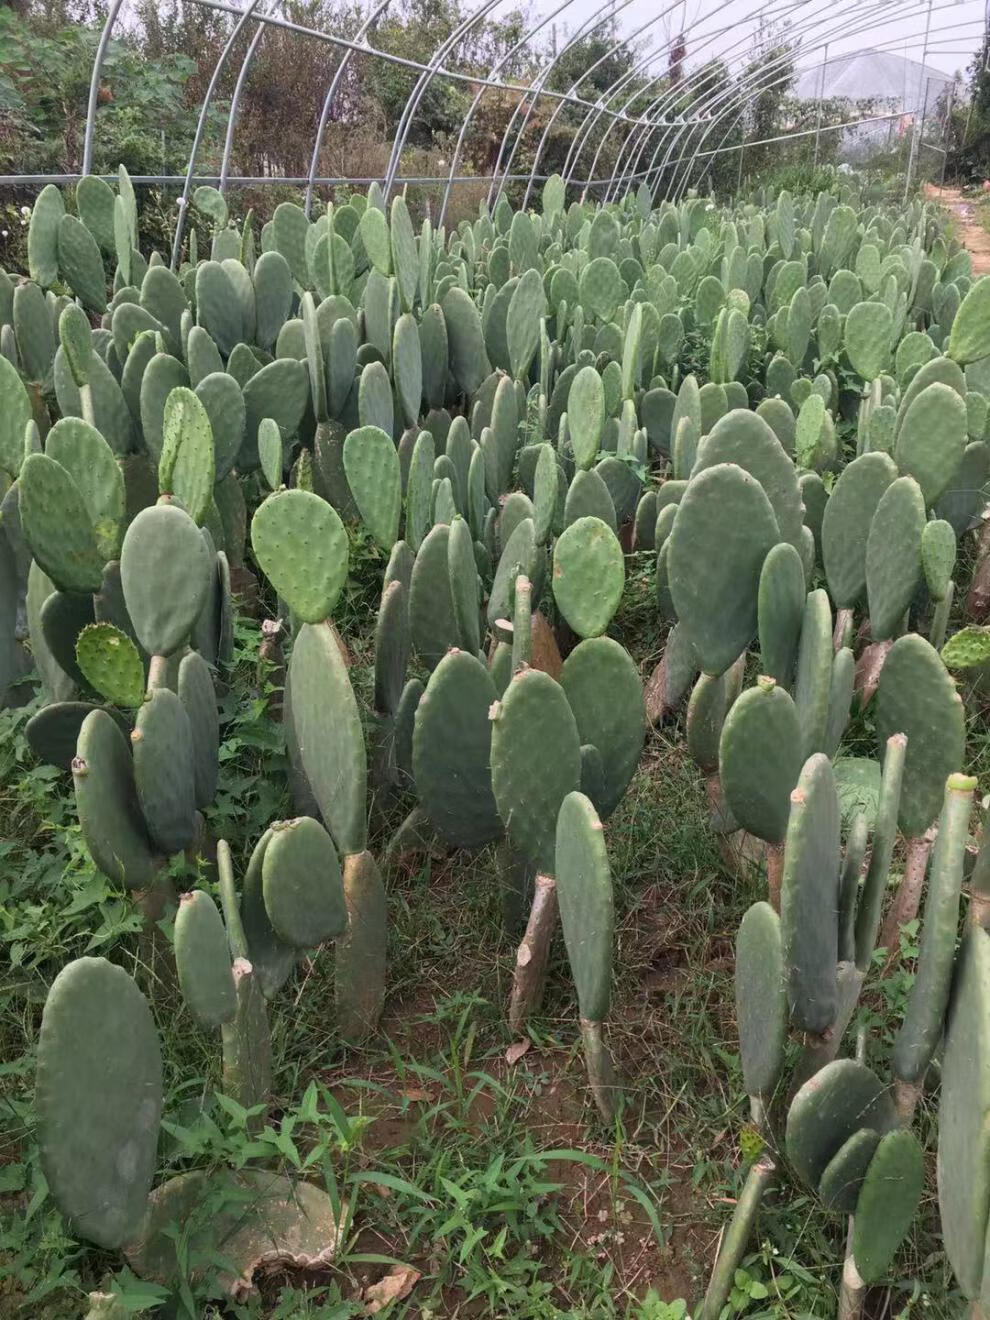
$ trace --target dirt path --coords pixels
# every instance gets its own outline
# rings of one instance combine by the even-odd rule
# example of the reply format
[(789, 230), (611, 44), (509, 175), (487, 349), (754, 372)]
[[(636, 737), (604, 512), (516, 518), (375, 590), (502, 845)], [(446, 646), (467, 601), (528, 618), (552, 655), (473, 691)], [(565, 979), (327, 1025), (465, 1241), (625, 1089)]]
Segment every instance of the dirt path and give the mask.
[(976, 219), (976, 209), (972, 203), (963, 197), (960, 189), (946, 186), (940, 189), (930, 184), (925, 189), (926, 198), (940, 202), (953, 216), (959, 229), (961, 241), (971, 254), (974, 276), (990, 273), (990, 235)]

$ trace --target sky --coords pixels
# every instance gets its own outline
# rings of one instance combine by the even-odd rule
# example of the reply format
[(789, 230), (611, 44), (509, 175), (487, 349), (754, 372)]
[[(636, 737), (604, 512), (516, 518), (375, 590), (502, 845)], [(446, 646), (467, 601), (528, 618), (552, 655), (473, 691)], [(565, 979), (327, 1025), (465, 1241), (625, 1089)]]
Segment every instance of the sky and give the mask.
[[(799, 72), (822, 65), (826, 41), (829, 56), (872, 50), (891, 52), (928, 65), (946, 73), (963, 73), (981, 42), (989, 0), (931, 0), (931, 15), (927, 46), (925, 36), (929, 0), (609, 0), (607, 7), (599, 0), (572, 0), (556, 19), (558, 44), (582, 25), (614, 9), (620, 32), (629, 39), (642, 59), (656, 49), (658, 68), (665, 66), (668, 43), (682, 30), (687, 36), (687, 71), (717, 54), (731, 64), (750, 58), (760, 11), (790, 25), (792, 36), (800, 41)], [(562, 0), (537, 0), (530, 10), (534, 22), (557, 7)], [(863, 87), (862, 97), (870, 96), (871, 88)]]

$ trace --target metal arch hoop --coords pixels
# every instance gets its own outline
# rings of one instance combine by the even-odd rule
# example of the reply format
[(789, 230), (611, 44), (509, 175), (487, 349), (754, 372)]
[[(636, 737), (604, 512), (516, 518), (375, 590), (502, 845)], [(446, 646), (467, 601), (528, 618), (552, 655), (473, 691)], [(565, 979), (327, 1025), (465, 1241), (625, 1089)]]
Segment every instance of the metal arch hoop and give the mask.
[[(178, 268), (181, 252), (185, 221), (196, 157), (202, 140), (210, 104), (224, 66), (241, 32), (253, 16), (255, 10), (263, 0), (250, 0), (249, 6), (235, 25), (216, 63), (201, 106), (182, 191), (178, 205), (178, 214), (170, 264), (173, 271)], [(272, 0), (273, 7), (279, 0)]]
[[(304, 203), (305, 215), (309, 216), (312, 208), (313, 194), (319, 158), (326, 126), (334, 97), (346, 71), (351, 58), (355, 52), (351, 47), (344, 51), (327, 91), (316, 131)], [(388, 7), (392, 0), (381, 0), (380, 4), (369, 13), (355, 35), (355, 42), (363, 43), (368, 32)]]
[(124, 0), (112, 0), (101, 34), (95, 54), (91, 76), (87, 108), (87, 118), (85, 127), (83, 157), (81, 171), (84, 177), (92, 171), (93, 141), (101, 75), (103, 63), (115, 23)]

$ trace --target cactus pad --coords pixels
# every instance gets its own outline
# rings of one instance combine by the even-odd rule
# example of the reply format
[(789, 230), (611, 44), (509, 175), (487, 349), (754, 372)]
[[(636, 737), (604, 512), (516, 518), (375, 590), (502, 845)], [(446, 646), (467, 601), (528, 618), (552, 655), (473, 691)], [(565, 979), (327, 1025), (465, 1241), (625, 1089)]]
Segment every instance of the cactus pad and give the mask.
[(341, 935), (348, 927), (339, 860), (332, 841), (322, 824), (310, 817), (305, 816), (272, 826), (270, 839), (262, 860), (262, 885), (265, 908), (273, 929), (283, 942), (298, 949), (311, 948)]
[[(537, 670), (523, 670), (512, 678), (500, 703), (490, 711), (493, 722), (491, 756), (492, 787), (498, 808), (511, 842), (527, 855), (542, 873), (553, 874), (556, 820), (565, 795), (579, 788), (581, 770), (580, 739), (575, 719), (562, 688), (546, 674)], [(545, 757), (547, 747), (554, 747), (553, 758)]]
[(788, 693), (769, 678), (760, 678), (756, 686), (746, 691), (733, 703), (724, 720), (719, 743), (719, 772), (724, 796), (739, 826), (773, 845), (782, 842), (786, 834), (790, 810), (790, 795), (798, 781), (803, 761), (801, 728), (795, 705)]
[(126, 738), (112, 717), (99, 707), (88, 714), (82, 724), (72, 768), (77, 810), (84, 840), (97, 867), (112, 880), (131, 889), (146, 890), (154, 883), (156, 862), (137, 796), (132, 758)]
[(108, 623), (93, 623), (82, 630), (76, 639), (75, 650), (78, 666), (91, 687), (113, 705), (125, 708), (139, 707), (144, 700), (145, 688), (144, 668), (139, 652), (131, 639), (119, 629)]
[(805, 572), (799, 552), (787, 542), (779, 542), (767, 554), (760, 574), (757, 603), (759, 645), (762, 671), (788, 689), (793, 679), (800, 638), (806, 595)]
[(72, 477), (59, 463), (45, 454), (33, 453), (24, 460), (18, 480), (20, 521), (24, 535), (38, 564), (60, 589), (90, 593), (99, 589), (105, 560), (99, 549), (94, 525), (82, 494)]
[(779, 918), (767, 902), (757, 902), (748, 909), (740, 925), (736, 943), (735, 970), (735, 998), (743, 1076), (747, 1093), (752, 1096), (769, 1096), (775, 1089), (783, 1064), (787, 1033), (787, 1005), (781, 935)]
[(197, 1020), (204, 1026), (214, 1028), (233, 1019), (237, 1011), (237, 997), (226, 931), (219, 910), (211, 897), (201, 889), (181, 896), (174, 924), (174, 946), (176, 969), (183, 998)]
[(131, 737), (134, 765), (134, 776), (141, 808), (151, 836), (159, 849), (168, 856), (190, 845), (195, 833), (194, 767), (191, 726), (184, 707), (176, 694), (167, 688), (158, 688), (151, 693), (138, 712)]
[(348, 538), (340, 518), (332, 506), (315, 494), (300, 490), (281, 490), (269, 496), (257, 510), (251, 523), (251, 543), (259, 565), (278, 593), (304, 623), (315, 624), (329, 617), (346, 579), (348, 567)]
[(902, 1129), (886, 1133), (881, 1139), (865, 1175), (856, 1204), (853, 1225), (852, 1250), (858, 1272), (866, 1283), (876, 1282), (886, 1273), (897, 1250), (907, 1233), (921, 1197), (924, 1180), (924, 1160), (922, 1148), (911, 1130)]
[(161, 504), (141, 511), (128, 527), (121, 550), (121, 580), (125, 602), (139, 642), (149, 655), (170, 655), (186, 643), (207, 600), (215, 567), (202, 535), (190, 516), (175, 505)]
[(465, 652), (452, 649), (438, 664), (416, 709), (412, 748), (413, 775), (422, 806), (440, 836), (455, 846), (474, 848), (499, 837), (503, 830), (493, 794), (490, 766), (492, 727), (489, 714), (497, 695), (492, 679), (481, 661)]
[(925, 503), (921, 488), (911, 476), (904, 476), (891, 483), (881, 497), (871, 522), (866, 549), (866, 580), (872, 637), (876, 640), (884, 640), (895, 635), (916, 591), (921, 572), (921, 543), (925, 520)]
[(850, 1059), (839, 1059), (828, 1064), (800, 1088), (791, 1103), (786, 1122), (786, 1149), (788, 1158), (798, 1176), (812, 1188), (817, 1188), (828, 1165), (843, 1145), (859, 1130), (866, 1128), (883, 1133), (895, 1125), (894, 1105), (885, 1086), (867, 1066)]
[(556, 823), (555, 873), (562, 928), (582, 1019), (599, 1022), (605, 1018), (609, 1007), (611, 983), (613, 932), (613, 901), (611, 877), (602, 826), (592, 802), (582, 792), (572, 791), (563, 799)]
[(348, 483), (362, 518), (374, 538), (384, 550), (390, 551), (397, 538), (401, 508), (401, 480), (398, 454), (390, 436), (378, 426), (370, 425), (351, 431), (344, 440), (343, 461)]
[(855, 459), (844, 468), (834, 486), (825, 506), (821, 529), (822, 557), (830, 593), (837, 608), (853, 607), (859, 603), (866, 590), (866, 561), (867, 541), (872, 520), (882, 497), (897, 476), (897, 467), (887, 454), (867, 453)]
[(596, 637), (581, 642), (569, 655), (562, 668), (560, 681), (575, 718), (581, 742), (597, 749), (601, 764), (602, 780), (600, 792), (594, 796), (595, 807), (603, 818), (613, 812), (624, 794), (636, 770), (644, 743), (646, 722), (642, 686), (637, 668), (626, 650), (612, 638)]
[(558, 539), (554, 548), (552, 579), (554, 598), (567, 622), (581, 637), (596, 637), (606, 630), (621, 599), (625, 578), (622, 550), (615, 535), (607, 525), (598, 518), (584, 517), (570, 524)]
[(56, 1202), (77, 1233), (104, 1248), (114, 1249), (130, 1238), (143, 1215), (155, 1168), (162, 1101), (162, 1069), (160, 1045), (149, 1006), (130, 975), (102, 958), (80, 958), (66, 966), (53, 983), (46, 1001), (38, 1043), (36, 1093), (42, 1166)]

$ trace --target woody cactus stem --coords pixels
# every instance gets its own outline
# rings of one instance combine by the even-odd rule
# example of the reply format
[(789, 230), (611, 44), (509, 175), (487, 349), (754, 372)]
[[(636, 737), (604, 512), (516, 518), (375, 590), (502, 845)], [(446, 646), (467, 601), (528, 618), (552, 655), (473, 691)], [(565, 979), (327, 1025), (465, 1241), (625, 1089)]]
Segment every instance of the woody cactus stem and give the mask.
[(923, 835), (913, 837), (907, 840), (905, 868), (903, 877), (882, 929), (878, 947), (887, 950), (890, 958), (896, 957), (898, 949), (899, 933), (902, 926), (914, 919), (917, 914), (934, 835), (931, 829)]
[(752, 1234), (753, 1227), (763, 1196), (775, 1180), (777, 1169), (772, 1158), (766, 1153), (751, 1166), (731, 1221), (724, 1235), (710, 1283), (698, 1315), (698, 1320), (719, 1320), (733, 1287), (735, 1273), (745, 1253)]
[(557, 923), (558, 909), (555, 878), (547, 874), (538, 874), (535, 879), (534, 896), (525, 934), (517, 950), (509, 1013), (509, 1025), (513, 1032), (521, 1030), (530, 1014), (541, 1000), (552, 937)]

